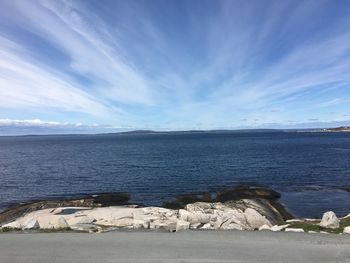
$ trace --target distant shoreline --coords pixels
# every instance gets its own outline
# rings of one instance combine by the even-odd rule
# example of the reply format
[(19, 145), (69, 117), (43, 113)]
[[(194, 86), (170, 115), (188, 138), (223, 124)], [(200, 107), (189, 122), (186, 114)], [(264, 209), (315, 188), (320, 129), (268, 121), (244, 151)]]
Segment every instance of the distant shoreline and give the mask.
[(145, 130), (137, 130), (127, 131), (99, 133), (61, 133), (29, 134), (6, 134), (4, 135), (0, 134), (0, 137), (20, 137), (53, 136), (89, 136), (96, 135), (94, 136), (115, 135), (144, 135), (167, 134), (218, 134), (241, 133), (313, 133), (336, 132), (350, 132), (350, 127), (338, 127), (336, 128), (316, 128), (294, 129), (238, 129), (228, 130), (224, 129), (220, 130), (179, 130), (171, 131), (167, 130), (163, 131)]

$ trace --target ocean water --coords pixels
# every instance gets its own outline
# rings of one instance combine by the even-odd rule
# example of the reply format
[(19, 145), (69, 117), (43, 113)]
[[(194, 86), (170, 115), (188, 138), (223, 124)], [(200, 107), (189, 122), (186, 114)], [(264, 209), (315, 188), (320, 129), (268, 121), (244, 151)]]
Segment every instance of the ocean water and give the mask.
[(343, 189), (350, 189), (350, 133), (250, 132), (219, 132), (213, 133), (126, 134), (5, 137), (0, 137), (0, 211), (12, 204), (31, 200), (64, 197), (71, 197), (87, 194), (106, 192), (131, 192), (133, 202), (149, 205), (158, 205), (173, 198), (177, 195), (219, 190), (225, 187), (232, 187), (242, 184), (256, 184), (268, 186), (282, 193), (281, 201), (296, 215), (306, 217), (320, 217), (324, 211), (333, 210), (340, 216), (350, 213), (350, 193)]

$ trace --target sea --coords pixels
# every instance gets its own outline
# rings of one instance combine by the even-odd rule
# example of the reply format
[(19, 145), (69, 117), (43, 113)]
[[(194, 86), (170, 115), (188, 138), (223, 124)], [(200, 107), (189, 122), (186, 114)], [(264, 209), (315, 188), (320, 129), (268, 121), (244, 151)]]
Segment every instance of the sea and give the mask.
[(19, 203), (35, 200), (75, 197), (91, 194), (111, 192), (129, 192), (132, 197), (131, 202), (147, 205), (159, 205), (180, 195), (201, 193), (209, 191), (213, 192), (242, 185), (256, 185), (269, 187), (283, 194), (280, 200), (295, 216), (314, 218), (321, 216), (324, 211), (333, 210), (339, 217), (350, 213), (350, 133), (304, 132), (238, 132), (218, 131), (212, 132), (137, 133), (90, 135), (65, 135), (0, 137), (0, 211)]

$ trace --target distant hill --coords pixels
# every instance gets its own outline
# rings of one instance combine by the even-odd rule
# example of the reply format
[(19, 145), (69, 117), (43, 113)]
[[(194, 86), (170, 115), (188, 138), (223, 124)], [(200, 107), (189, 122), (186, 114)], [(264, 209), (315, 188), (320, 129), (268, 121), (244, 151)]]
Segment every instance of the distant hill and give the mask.
[(346, 127), (342, 126), (344, 127), (340, 127), (332, 128), (325, 129), (322, 131), (331, 132), (350, 132), (350, 127)]
[(110, 134), (131, 134), (129, 135), (136, 134), (134, 135), (141, 134), (185, 134), (206, 133), (240, 133), (242, 132), (247, 133), (268, 132), (284, 132), (284, 130), (274, 129), (241, 129), (239, 130), (195, 130), (175, 131), (163, 131), (143, 130), (138, 130), (122, 132), (112, 133)]

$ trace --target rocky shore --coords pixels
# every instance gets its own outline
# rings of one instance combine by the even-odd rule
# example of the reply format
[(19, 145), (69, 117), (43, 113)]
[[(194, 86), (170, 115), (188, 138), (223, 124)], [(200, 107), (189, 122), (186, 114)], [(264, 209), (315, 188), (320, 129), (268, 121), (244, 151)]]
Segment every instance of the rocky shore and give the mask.
[(14, 207), (0, 214), (0, 231), (4, 232), (13, 230), (22, 231), (69, 231), (92, 232), (106, 232), (118, 229), (162, 229), (173, 232), (187, 229), (226, 230), (247, 230), (301, 232), (350, 233), (350, 215), (340, 219), (331, 211), (324, 214), (322, 220), (300, 219), (294, 217), (276, 200), (281, 196), (276, 192), (268, 188), (254, 187), (242, 187), (234, 189), (222, 191), (213, 199), (209, 194), (179, 197), (175, 200), (167, 203), (162, 207), (145, 207), (137, 205), (128, 204), (128, 194), (117, 194), (99, 195), (95, 197), (71, 200), (41, 201)]

